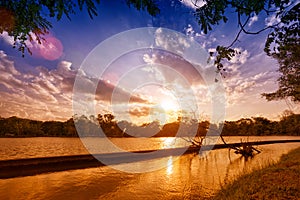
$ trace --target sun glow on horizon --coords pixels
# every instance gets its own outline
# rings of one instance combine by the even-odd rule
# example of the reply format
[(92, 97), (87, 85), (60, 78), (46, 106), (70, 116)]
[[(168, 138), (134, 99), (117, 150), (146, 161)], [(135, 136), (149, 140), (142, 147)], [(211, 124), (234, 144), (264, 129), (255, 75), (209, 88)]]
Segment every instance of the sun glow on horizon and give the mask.
[(160, 103), (160, 107), (163, 109), (161, 110), (165, 116), (165, 120), (164, 123), (169, 123), (177, 120), (179, 116), (180, 110), (178, 103), (171, 98), (164, 98)]
[(178, 111), (179, 109), (177, 103), (171, 99), (163, 99), (160, 104), (161, 104), (161, 106), (166, 112), (173, 111)]

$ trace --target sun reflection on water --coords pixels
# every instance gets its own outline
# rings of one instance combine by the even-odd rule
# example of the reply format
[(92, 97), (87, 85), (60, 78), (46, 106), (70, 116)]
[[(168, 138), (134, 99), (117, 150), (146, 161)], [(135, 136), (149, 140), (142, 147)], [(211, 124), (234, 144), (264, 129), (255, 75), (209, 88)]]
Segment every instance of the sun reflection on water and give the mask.
[(167, 162), (166, 174), (169, 175), (171, 175), (173, 172), (173, 158), (174, 157), (170, 156)]
[(167, 138), (161, 138), (162, 142), (162, 146), (161, 147), (162, 149), (167, 148), (174, 148), (176, 147), (175, 142), (176, 144), (176, 138), (173, 138), (169, 137)]

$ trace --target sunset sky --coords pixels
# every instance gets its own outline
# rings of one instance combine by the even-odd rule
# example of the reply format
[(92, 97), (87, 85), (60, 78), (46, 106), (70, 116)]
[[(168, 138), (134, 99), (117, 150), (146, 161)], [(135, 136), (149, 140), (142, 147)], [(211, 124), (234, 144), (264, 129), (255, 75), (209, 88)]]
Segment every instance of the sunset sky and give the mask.
[[(230, 18), (226, 25), (222, 23), (206, 35), (201, 31), (194, 17), (189, 12), (195, 8), (186, 0), (182, 2), (160, 1), (161, 14), (153, 18), (146, 12), (130, 8), (122, 1), (102, 1), (98, 7), (98, 16), (91, 20), (86, 11), (78, 12), (71, 16), (71, 21), (65, 17), (58, 22), (51, 18), (53, 26), (46, 38), (47, 42), (41, 45), (34, 43), (28, 44), (34, 55), (27, 54), (22, 58), (21, 53), (12, 48), (13, 40), (5, 33), (0, 36), (0, 113), (1, 117), (15, 116), (41, 120), (66, 120), (73, 116), (72, 103), (75, 76), (89, 78), (89, 83), (81, 86), (86, 89), (93, 85), (98, 84), (95, 97), (90, 100), (96, 108), (96, 112), (113, 111), (119, 120), (125, 119), (140, 122), (152, 121), (157, 119), (162, 122), (172, 121), (182, 114), (186, 106), (191, 112), (195, 110), (200, 118), (210, 118), (212, 110), (211, 105), (211, 96), (206, 87), (210, 85), (204, 81), (207, 72), (214, 69), (199, 68), (200, 76), (190, 61), (172, 52), (148, 48), (129, 52), (116, 58), (103, 73), (102, 77), (92, 76), (104, 66), (96, 67), (96, 71), (77, 70), (86, 63), (91, 64), (99, 64), (98, 60), (105, 58), (105, 51), (94, 58), (89, 57), (92, 50), (104, 41), (121, 32), (144, 27), (159, 27), (176, 31), (195, 42), (207, 52), (219, 45), (230, 45), (238, 31), (236, 15), (229, 13)], [(225, 65), (227, 71), (222, 81), (226, 92), (226, 102), (225, 120), (236, 120), (243, 117), (262, 116), (272, 119), (277, 119), (284, 110), (289, 109), (296, 113), (300, 113), (300, 107), (287, 100), (270, 102), (261, 97), (261, 93), (275, 91), (277, 87), (278, 67), (276, 61), (266, 56), (263, 50), (267, 31), (259, 35), (241, 35), (239, 42), (234, 45), (242, 53)], [(276, 22), (275, 16), (252, 16), (247, 29), (256, 30), (265, 25)], [(150, 84), (146, 81), (156, 80), (167, 83), (168, 87), (157, 84)], [(162, 35), (156, 35), (155, 41), (165, 41)], [(94, 63), (90, 63), (89, 59), (95, 59)], [(120, 45), (128, 45), (123, 43), (120, 40)], [(174, 89), (181, 92), (173, 93)], [(194, 93), (190, 97), (191, 89)]]

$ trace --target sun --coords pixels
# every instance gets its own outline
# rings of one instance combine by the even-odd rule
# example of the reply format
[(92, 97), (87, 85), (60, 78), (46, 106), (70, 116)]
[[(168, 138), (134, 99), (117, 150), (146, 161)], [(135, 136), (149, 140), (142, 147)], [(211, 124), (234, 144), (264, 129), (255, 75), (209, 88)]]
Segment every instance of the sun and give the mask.
[(177, 103), (174, 101), (170, 99), (165, 99), (163, 100), (162, 100), (160, 104), (161, 104), (161, 106), (164, 110), (169, 112), (170, 111), (177, 111), (179, 109)]
[(171, 98), (163, 98), (160, 102), (160, 106), (162, 109), (161, 113), (163, 117), (161, 118), (164, 120), (160, 120), (162, 125), (163, 124), (164, 124), (176, 121), (178, 118), (180, 111), (180, 110), (179, 106), (177, 102)]

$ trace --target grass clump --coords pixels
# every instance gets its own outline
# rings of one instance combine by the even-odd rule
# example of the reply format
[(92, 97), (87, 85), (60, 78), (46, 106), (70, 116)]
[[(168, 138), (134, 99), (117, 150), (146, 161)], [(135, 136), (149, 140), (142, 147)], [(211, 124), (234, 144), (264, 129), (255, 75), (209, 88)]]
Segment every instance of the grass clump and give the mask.
[(262, 169), (253, 171), (249, 174), (243, 175), (239, 178), (231, 183), (222, 188), (212, 199), (228, 200), (259, 199), (289, 199), (291, 200), (296, 199), (300, 200), (300, 148), (298, 148), (284, 155), (283, 155), (278, 163), (269, 166)]

